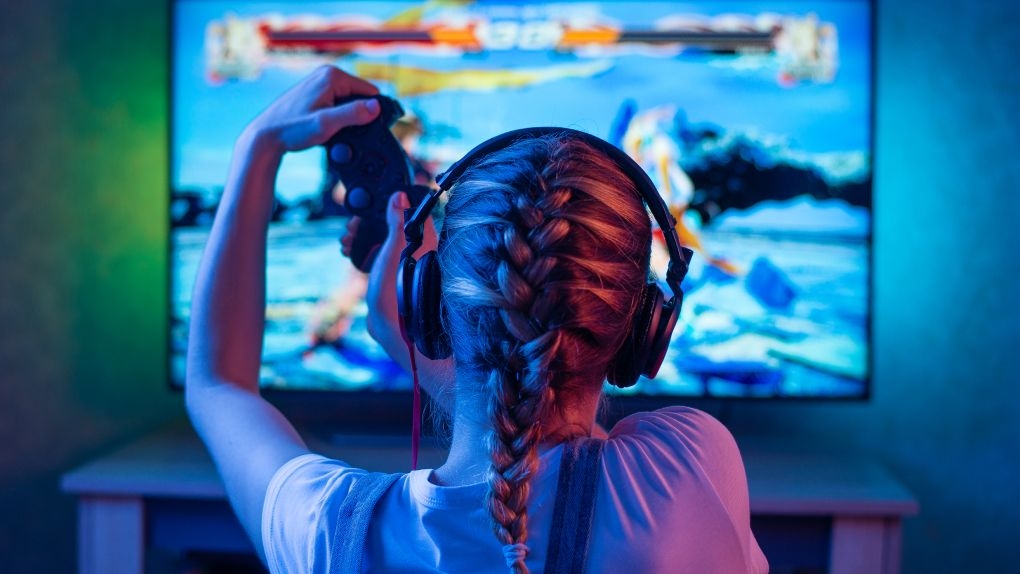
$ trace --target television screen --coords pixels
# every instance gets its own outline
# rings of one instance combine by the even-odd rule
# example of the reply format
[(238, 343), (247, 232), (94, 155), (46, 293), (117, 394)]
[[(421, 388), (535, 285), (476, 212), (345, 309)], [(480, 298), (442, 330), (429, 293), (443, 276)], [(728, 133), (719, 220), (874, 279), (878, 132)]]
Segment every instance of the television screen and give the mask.
[[(872, 6), (869, 0), (638, 2), (597, 1), (544, 3), (437, 0), (422, 2), (261, 2), (177, 0), (173, 3), (171, 129), (171, 359), (174, 384), (182, 382), (191, 291), (197, 266), (222, 189), (235, 137), (267, 104), (319, 64), (329, 63), (376, 83), (382, 92), (399, 100), (407, 112), (392, 128), (412, 158), (419, 181), (425, 183), (477, 143), (511, 129), (539, 125), (577, 128), (616, 143), (645, 167), (677, 219), (682, 242), (695, 250), (681, 319), (659, 376), (625, 391), (643, 396), (865, 398), (869, 393), (872, 167)], [(340, 255), (339, 239), (348, 216), (342, 205), (343, 186), (327, 174), (323, 148), (287, 155), (279, 175), (268, 253), (267, 320), (260, 382), (269, 389), (407, 391), (411, 379), (371, 340), (365, 329), (365, 277)], [(664, 246), (653, 245), (653, 270), (662, 275), (666, 260)]]

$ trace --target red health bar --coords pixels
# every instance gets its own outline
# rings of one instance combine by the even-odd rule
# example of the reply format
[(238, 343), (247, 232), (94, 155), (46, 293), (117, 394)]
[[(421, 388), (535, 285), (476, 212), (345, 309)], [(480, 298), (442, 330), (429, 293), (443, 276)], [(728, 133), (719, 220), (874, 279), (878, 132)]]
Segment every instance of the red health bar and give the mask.
[[(450, 28), (439, 28), (431, 30), (393, 29), (385, 30), (324, 30), (286, 31), (263, 29), (268, 48), (304, 48), (320, 52), (351, 51), (359, 45), (382, 46), (394, 44), (451, 45), (471, 50), (485, 49), (471, 28), (454, 29)], [(772, 50), (774, 32), (747, 31), (727, 32), (699, 31), (616, 30), (604, 29), (589, 31), (567, 29), (557, 49), (568, 49), (585, 45), (606, 45), (632, 43), (659, 45), (680, 44), (718, 51), (735, 51), (741, 49)]]

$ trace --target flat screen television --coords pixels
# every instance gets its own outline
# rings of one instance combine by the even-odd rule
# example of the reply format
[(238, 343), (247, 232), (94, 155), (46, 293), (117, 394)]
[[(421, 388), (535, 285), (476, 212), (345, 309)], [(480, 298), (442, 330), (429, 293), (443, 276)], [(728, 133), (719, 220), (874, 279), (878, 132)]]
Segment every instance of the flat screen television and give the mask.
[[(864, 399), (870, 392), (873, 118), (873, 7), (870, 0), (618, 1), (536, 3), (499, 1), (268, 2), (176, 0), (172, 3), (171, 60), (171, 380), (182, 385), (191, 292), (197, 265), (224, 182), (234, 140), (249, 121), (274, 98), (315, 67), (326, 62), (375, 82), (383, 93), (399, 99), (408, 114), (394, 126), (424, 183), (477, 143), (509, 129), (540, 125), (579, 128), (617, 144), (645, 166), (680, 223), (682, 240), (695, 250), (681, 321), (658, 378), (641, 381), (625, 394), (669, 403), (701, 398), (761, 398)], [(327, 175), (323, 148), (287, 155), (280, 172), (269, 242), (266, 329), (260, 382), (268, 390), (406, 397), (412, 381), (365, 333), (364, 279), (340, 253), (338, 241), (346, 221), (340, 186)], [(653, 255), (653, 267), (665, 267), (660, 245)]]

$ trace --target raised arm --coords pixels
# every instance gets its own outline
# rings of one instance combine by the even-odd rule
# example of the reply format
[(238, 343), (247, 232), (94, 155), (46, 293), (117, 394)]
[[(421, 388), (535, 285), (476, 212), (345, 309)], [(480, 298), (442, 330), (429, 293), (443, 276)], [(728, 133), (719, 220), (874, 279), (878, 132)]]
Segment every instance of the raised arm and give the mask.
[(267, 229), (273, 204), (276, 175), (284, 153), (319, 145), (343, 127), (367, 123), (378, 115), (378, 104), (369, 99), (336, 107), (336, 101), (352, 95), (374, 95), (375, 87), (334, 67), (324, 65), (270, 105), (245, 130), (236, 143), (226, 184), (197, 275), (192, 302), (187, 364), (186, 399), (188, 414), (217, 466), (233, 508), (262, 559), (261, 516), (266, 489), (274, 473), (290, 459), (308, 450), (290, 423), (275, 408), (260, 396), (258, 387), (265, 314), (265, 280)]

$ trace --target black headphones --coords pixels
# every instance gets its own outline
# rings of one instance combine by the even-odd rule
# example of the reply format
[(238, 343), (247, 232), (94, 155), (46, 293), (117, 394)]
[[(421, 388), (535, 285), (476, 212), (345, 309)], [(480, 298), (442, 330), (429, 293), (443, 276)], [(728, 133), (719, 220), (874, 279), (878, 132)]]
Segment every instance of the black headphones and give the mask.
[(475, 164), (479, 159), (519, 141), (553, 134), (573, 137), (608, 155), (632, 181), (663, 233), (670, 258), (665, 280), (674, 294), (669, 300), (655, 281), (645, 285), (629, 335), (611, 363), (607, 378), (611, 384), (623, 388), (633, 386), (641, 375), (651, 378), (656, 375), (662, 363), (678, 318), (683, 298), (680, 285), (687, 272), (692, 251), (680, 245), (675, 227), (676, 223), (647, 173), (638, 164), (619, 148), (588, 133), (562, 127), (537, 127), (510, 131), (490, 139), (477, 146), (435, 179), (440, 187), (427, 196), (405, 222), (404, 231), (407, 244), (401, 255), (400, 267), (396, 278), (398, 309), (405, 335), (426, 358), (433, 359), (447, 358), (451, 353), (449, 337), (442, 325), (441, 296), (441, 275), (436, 251), (429, 251), (416, 260), (413, 255), (423, 243), (424, 224), (443, 192), (451, 188), (469, 167)]

